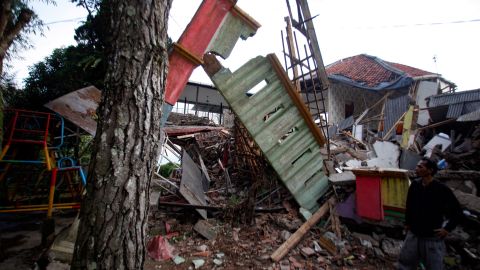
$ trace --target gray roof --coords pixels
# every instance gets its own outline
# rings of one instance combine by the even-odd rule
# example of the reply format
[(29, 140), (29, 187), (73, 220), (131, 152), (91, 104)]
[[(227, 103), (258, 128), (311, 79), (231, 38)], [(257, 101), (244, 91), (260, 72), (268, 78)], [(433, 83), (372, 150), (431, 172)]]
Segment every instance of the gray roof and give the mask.
[(429, 97), (429, 107), (435, 107), (454, 104), (458, 103), (476, 101), (480, 101), (480, 89), (476, 89), (474, 90), (464, 91), (453, 93), (443, 94)]
[(432, 109), (438, 108), (438, 110), (442, 111), (447, 110), (445, 118), (450, 119), (454, 119), (466, 114), (479, 110), (480, 106), (480, 88), (475, 90), (465, 91), (453, 93), (445, 94), (438, 95), (429, 97), (428, 105), (430, 109), (430, 114), (435, 113)]

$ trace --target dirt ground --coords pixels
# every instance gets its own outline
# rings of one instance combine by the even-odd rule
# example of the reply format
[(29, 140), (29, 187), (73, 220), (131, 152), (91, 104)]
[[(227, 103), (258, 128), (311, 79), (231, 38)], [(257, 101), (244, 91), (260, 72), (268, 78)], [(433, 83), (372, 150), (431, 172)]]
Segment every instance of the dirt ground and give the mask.
[[(195, 269), (193, 260), (204, 260), (204, 264), (198, 268), (205, 269), (375, 269), (393, 269), (393, 261), (372, 256), (367, 249), (358, 248), (359, 243), (354, 239), (349, 244), (346, 240), (346, 247), (352, 255), (342, 255), (332, 256), (324, 249), (309, 255), (302, 255), (301, 249), (308, 247), (314, 248), (314, 243), (323, 230), (319, 228), (310, 231), (299, 244), (279, 263), (274, 263), (269, 256), (284, 242), (286, 237), (302, 224), (300, 220), (292, 219), (285, 213), (261, 214), (257, 215), (255, 225), (249, 226), (222, 222), (216, 219), (208, 220), (216, 234), (216, 238), (209, 241), (193, 230), (194, 222), (189, 222), (196, 219), (195, 213), (188, 213), (177, 219), (165, 215), (165, 213), (157, 212), (150, 219), (150, 237), (165, 233), (165, 223), (170, 225), (169, 241), (174, 248), (173, 254), (186, 259), (183, 263), (176, 265), (172, 259), (164, 261), (156, 261), (148, 256), (145, 265), (145, 269)], [(0, 218), (3, 257), (0, 261), (0, 269), (8, 270), (39, 269), (44, 265), (49, 269), (69, 269), (69, 265), (61, 262), (48, 262), (41, 256), (47, 250), (41, 247), (41, 236), (42, 222), (46, 213), (35, 213), (33, 214), (2, 214)], [(76, 213), (58, 213), (55, 217), (56, 233), (67, 227), (73, 220)]]

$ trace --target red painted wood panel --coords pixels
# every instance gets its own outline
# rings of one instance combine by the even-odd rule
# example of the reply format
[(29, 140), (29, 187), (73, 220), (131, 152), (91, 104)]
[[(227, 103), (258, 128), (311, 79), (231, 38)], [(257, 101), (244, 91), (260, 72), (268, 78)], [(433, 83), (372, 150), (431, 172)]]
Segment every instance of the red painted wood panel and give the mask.
[[(178, 43), (188, 50), (192, 54), (201, 59), (213, 37), (228, 13), (234, 6), (236, 1), (228, 0), (204, 0), (180, 38)], [(196, 65), (182, 56), (178, 52), (174, 51), (169, 55), (169, 71), (167, 79), (165, 95), (165, 100), (169, 105), (174, 105), (178, 98), (181, 94), (186, 84)]]
[(384, 216), (381, 193), (381, 178), (373, 176), (356, 176), (356, 190), (357, 210), (357, 214), (361, 217), (368, 218), (374, 220), (383, 220)]

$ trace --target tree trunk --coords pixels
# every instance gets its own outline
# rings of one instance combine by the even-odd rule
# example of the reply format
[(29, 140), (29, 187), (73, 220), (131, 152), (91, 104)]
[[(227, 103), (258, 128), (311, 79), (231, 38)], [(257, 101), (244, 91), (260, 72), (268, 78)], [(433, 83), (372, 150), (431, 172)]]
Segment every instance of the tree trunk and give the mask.
[(99, 118), (87, 183), (87, 194), (81, 209), (81, 220), (71, 269), (142, 269), (145, 261), (146, 231), (148, 218), (150, 183), (159, 153), (160, 139), (160, 120), (166, 77), (168, 58), (166, 49), (167, 31), (167, 20), (172, 0), (105, 0), (102, 4), (108, 15), (106, 20), (110, 34), (108, 56), (108, 65), (102, 99), (99, 110)]

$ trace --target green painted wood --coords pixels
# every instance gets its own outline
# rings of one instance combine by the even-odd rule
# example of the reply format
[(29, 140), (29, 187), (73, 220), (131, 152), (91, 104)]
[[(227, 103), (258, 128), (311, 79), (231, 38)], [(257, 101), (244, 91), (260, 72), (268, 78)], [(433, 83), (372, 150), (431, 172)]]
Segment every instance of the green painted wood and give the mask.
[(259, 26), (253, 26), (247, 23), (244, 18), (242, 18), (229, 12), (224, 19), (224, 21), (221, 26), (215, 34), (206, 51), (213, 51), (219, 55), (221, 55), (224, 59), (228, 58), (233, 49), (235, 44), (239, 37), (245, 40), (249, 37), (253, 36), (256, 32)]
[[(261, 149), (281, 180), (296, 200), (300, 206), (311, 212), (318, 210), (317, 200), (324, 194), (328, 187), (328, 180), (323, 170), (323, 162), (320, 152), (320, 146), (308, 127), (307, 121), (302, 116), (299, 109), (293, 101), (267, 58), (260, 56), (249, 61), (233, 73), (229, 69), (223, 68), (211, 77), (215, 85), (222, 94)], [(267, 82), (264, 87), (251, 97), (245, 94), (262, 81)], [(269, 113), (269, 118), (265, 117)]]

